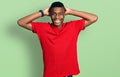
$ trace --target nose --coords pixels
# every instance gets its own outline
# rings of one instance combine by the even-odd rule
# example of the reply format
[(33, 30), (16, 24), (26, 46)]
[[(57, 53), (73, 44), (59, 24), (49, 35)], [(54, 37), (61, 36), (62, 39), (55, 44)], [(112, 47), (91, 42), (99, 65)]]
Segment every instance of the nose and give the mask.
[(58, 19), (59, 17), (58, 13), (55, 18)]

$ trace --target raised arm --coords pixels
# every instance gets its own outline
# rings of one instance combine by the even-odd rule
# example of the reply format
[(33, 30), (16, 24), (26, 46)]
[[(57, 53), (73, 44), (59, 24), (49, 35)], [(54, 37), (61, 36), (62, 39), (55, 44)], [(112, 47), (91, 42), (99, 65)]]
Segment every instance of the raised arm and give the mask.
[(85, 19), (85, 27), (88, 26), (96, 21), (97, 21), (98, 17), (94, 14), (92, 14), (87, 12), (79, 11), (71, 9), (70, 9), (66, 7), (66, 15), (69, 14), (67, 15), (72, 15), (80, 17), (84, 19)]
[[(29, 15), (22, 18), (17, 21), (18, 25), (25, 28), (29, 30), (32, 30), (32, 24), (31, 26), (30, 22), (42, 16), (43, 15), (39, 12), (35, 12), (35, 13)], [(48, 10), (50, 8), (48, 8), (43, 11), (44, 15), (48, 16), (49, 15)]]

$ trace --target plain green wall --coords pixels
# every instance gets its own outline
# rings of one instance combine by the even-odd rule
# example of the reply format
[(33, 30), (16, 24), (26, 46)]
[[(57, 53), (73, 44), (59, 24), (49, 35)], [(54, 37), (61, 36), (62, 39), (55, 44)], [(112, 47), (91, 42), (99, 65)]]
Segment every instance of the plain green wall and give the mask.
[[(81, 33), (78, 40), (78, 58), (81, 71), (81, 73), (77, 76), (73, 76), (76, 77), (120, 77), (120, 25), (120, 14), (120, 7), (119, 5), (120, 1), (118, 0), (59, 0), (62, 2), (68, 7), (74, 9), (78, 10), (85, 11), (97, 14), (99, 18), (98, 21), (87, 28), (83, 31)], [(51, 3), (55, 1), (56, 0), (5, 0), (1, 0), (0, 3), (0, 77), (42, 77), (43, 73), (43, 64), (41, 48), (38, 40), (37, 36), (30, 31), (27, 30), (20, 27), (16, 23), (18, 19), (34, 12), (36, 12), (41, 9), (47, 8)], [(78, 17), (70, 16), (65, 17), (65, 21), (73, 20), (75, 19), (79, 19)], [(38, 19), (38, 21), (50, 21), (49, 17), (43, 17), (45, 18)]]

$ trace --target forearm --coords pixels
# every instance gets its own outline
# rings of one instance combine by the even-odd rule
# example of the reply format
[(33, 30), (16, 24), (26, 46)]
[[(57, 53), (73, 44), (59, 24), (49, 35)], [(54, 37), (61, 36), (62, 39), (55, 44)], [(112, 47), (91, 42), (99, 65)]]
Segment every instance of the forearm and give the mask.
[(93, 21), (97, 19), (95, 18), (98, 17), (94, 14), (89, 13), (87, 12), (79, 11), (71, 9), (69, 12), (70, 15), (78, 16), (79, 17), (84, 18), (84, 19)]
[(37, 12), (33, 13), (20, 19), (17, 21), (24, 24), (27, 24), (36, 19), (40, 17), (41, 17), (41, 13), (40, 12)]
[(32, 26), (30, 22), (35, 20), (35, 19), (39, 18), (43, 16), (48, 16), (49, 15), (48, 10), (48, 8), (43, 11), (36, 12), (26, 16), (18, 20), (17, 23), (18, 25), (25, 28), (29, 30), (32, 30)]
[(97, 21), (98, 18), (97, 15), (91, 13), (80, 11), (75, 10), (67, 8), (65, 9), (67, 9), (66, 14), (67, 16), (67, 14), (70, 15), (78, 16), (79, 17), (85, 19), (85, 27), (88, 26), (93, 23)]

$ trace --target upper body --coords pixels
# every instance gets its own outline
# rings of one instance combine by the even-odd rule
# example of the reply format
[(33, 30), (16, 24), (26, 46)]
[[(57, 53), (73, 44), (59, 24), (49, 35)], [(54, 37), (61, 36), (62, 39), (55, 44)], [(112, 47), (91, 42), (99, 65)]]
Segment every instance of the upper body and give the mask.
[[(37, 12), (24, 17), (18, 20), (18, 24), (23, 27), (27, 29), (32, 31), (38, 35), (43, 51), (44, 67), (44, 77), (48, 77), (48, 75), (52, 75), (55, 71), (56, 72), (54, 75), (58, 74), (62, 75), (61, 74), (65, 76), (66, 75), (71, 75), (78, 74), (80, 71), (78, 67), (77, 56), (77, 47), (76, 42), (77, 44), (78, 33), (79, 35), (80, 31), (85, 29), (85, 27), (86, 27), (93, 23), (97, 20), (97, 16), (94, 14), (89, 13), (81, 11), (74, 10), (69, 8), (65, 7), (64, 6), (62, 3), (58, 2), (54, 2), (51, 6), (51, 7), (44, 10), (42, 11), (44, 12)], [(42, 22), (34, 22), (35, 19), (39, 18), (44, 15), (43, 14), (46, 16), (50, 16), (52, 21), (52, 23)], [(77, 16), (81, 18), (83, 19), (77, 20), (73, 20), (69, 22), (63, 22), (66, 15), (72, 15)]]

